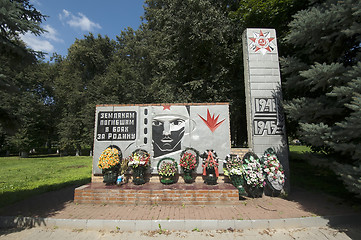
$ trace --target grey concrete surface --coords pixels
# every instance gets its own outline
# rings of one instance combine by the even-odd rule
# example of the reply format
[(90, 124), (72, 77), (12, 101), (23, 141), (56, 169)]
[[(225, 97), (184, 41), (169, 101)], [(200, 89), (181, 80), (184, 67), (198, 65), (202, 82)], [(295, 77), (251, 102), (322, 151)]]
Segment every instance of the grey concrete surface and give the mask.
[(361, 235), (361, 230), (356, 228), (350, 229), (335, 229), (327, 227), (294, 228), (288, 229), (274, 229), (270, 228), (260, 229), (254, 229), (236, 230), (232, 229), (210, 230), (200, 230), (196, 228), (190, 231), (171, 231), (164, 228), (152, 231), (136, 231), (130, 232), (117, 229), (111, 230), (85, 230), (81, 228), (65, 229), (53, 227), (51, 228), (38, 227), (27, 229), (0, 229), (0, 240), (46, 240), (51, 239), (55, 240), (72, 239), (86, 240), (109, 239), (137, 239), (141, 240), (156, 239), (192, 239), (196, 240), (223, 239), (272, 239), (286, 240), (301, 239), (312, 239), (316, 240), (335, 239), (343, 240), (350, 239), (360, 239)]

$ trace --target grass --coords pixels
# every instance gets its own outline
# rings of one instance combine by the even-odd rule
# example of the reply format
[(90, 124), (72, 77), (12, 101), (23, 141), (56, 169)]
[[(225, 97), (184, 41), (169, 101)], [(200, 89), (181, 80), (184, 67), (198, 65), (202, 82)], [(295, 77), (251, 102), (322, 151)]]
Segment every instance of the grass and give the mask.
[(317, 192), (321, 192), (337, 197), (350, 201), (357, 200), (354, 198), (355, 194), (349, 192), (346, 188), (343, 183), (335, 173), (329, 167), (322, 165), (317, 165), (318, 162), (325, 162), (329, 161), (331, 163), (332, 159), (326, 155), (314, 153), (311, 152), (310, 148), (303, 146), (290, 146), (290, 154), (289, 159), (290, 169), (291, 187), (300, 187), (312, 191)]
[(63, 188), (67, 186), (84, 184), (90, 182), (92, 165), (92, 157), (86, 156), (88, 157), (79, 156), (81, 157), (33, 157), (29, 158), (9, 157), (0, 157), (0, 208), (23, 199), (46, 192)]

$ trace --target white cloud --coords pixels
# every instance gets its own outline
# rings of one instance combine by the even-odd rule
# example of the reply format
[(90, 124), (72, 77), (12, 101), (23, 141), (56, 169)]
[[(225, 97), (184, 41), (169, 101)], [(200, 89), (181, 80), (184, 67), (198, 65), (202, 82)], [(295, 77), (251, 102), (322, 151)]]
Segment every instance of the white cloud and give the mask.
[(62, 39), (58, 38), (58, 33), (54, 28), (49, 25), (45, 25), (44, 28), (47, 32), (45, 32), (43, 36), (47, 39), (57, 42), (63, 43), (65, 41)]
[(97, 23), (93, 22), (86, 16), (82, 13), (77, 13), (79, 14), (75, 15), (68, 11), (64, 9), (63, 9), (62, 13), (59, 14), (59, 19), (64, 22), (65, 22), (70, 26), (74, 28), (78, 28), (82, 30), (83, 31), (91, 31), (95, 29), (101, 29), (101, 26)]
[(70, 12), (64, 9), (63, 9), (62, 13), (59, 14), (59, 19), (62, 21), (69, 17), (70, 16)]
[(54, 51), (54, 46), (47, 40), (45, 40), (30, 33), (25, 33), (27, 34), (19, 36), (21, 37), (21, 38), (27, 45), (29, 47), (36, 51), (41, 51), (49, 53)]
[(37, 0), (31, 0), (31, 3), (35, 4), (39, 6), (42, 6), (41, 2)]

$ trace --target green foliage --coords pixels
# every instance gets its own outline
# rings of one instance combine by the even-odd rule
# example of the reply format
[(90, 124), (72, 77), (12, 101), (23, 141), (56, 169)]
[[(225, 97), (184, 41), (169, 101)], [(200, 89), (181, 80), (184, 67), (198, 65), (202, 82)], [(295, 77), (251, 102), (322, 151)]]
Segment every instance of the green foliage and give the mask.
[(34, 60), (37, 53), (27, 48), (19, 38), (19, 35), (29, 32), (36, 35), (39, 35), (45, 31), (40, 27), (40, 23), (47, 17), (43, 15), (32, 6), (29, 2), (29, 0), (0, 0), (0, 55), (4, 55), (8, 57), (12, 60), (20, 61), (27, 60)]
[(359, 27), (361, 23), (361, 2), (349, 0), (343, 1), (328, 0), (321, 3), (316, 3), (308, 9), (300, 11), (294, 15), (294, 20), (289, 24), (290, 32), (284, 39), (291, 49), (293, 45), (294, 57), (284, 58), (281, 63), (283, 74), (286, 80), (285, 87), (286, 92), (285, 96), (286, 100), (285, 108), (291, 127), (292, 135), (296, 133), (294, 129), (298, 129), (297, 134), (301, 140), (319, 150), (331, 153), (339, 152), (345, 155), (345, 162), (361, 160), (360, 155), (357, 149), (360, 143), (359, 127), (360, 123), (358, 99), (361, 92), (359, 85), (360, 67), (360, 57), (361, 31)]
[[(51, 91), (47, 83), (51, 79), (50, 66), (44, 63), (39, 63), (26, 67), (18, 73), (13, 73), (11, 80), (15, 87), (13, 91), (0, 91), (0, 98), (2, 102), (0, 110), (3, 114), (0, 123), (3, 127), (3, 133), (8, 143), (20, 151), (28, 151), (32, 148), (44, 146), (46, 142), (50, 142), (54, 138), (51, 120), (54, 114), (54, 110), (51, 98)], [(0, 147), (4, 150), (3, 148), (10, 150), (8, 145)]]
[(43, 81), (44, 79), (42, 73), (48, 67), (43, 64), (36, 64), (36, 57), (40, 55), (32, 50), (27, 48), (18, 35), (28, 32), (37, 35), (41, 34), (43, 31), (39, 24), (46, 18), (30, 4), (28, 0), (16, 0), (12, 1), (2, 0), (0, 2), (0, 100), (1, 104), (0, 109), (0, 126), (3, 142), (0, 146), (0, 150), (9, 149), (10, 145), (17, 147), (21, 152), (37, 146), (41, 137), (48, 136), (43, 134), (48, 125), (44, 124), (44, 117), (48, 112), (42, 102), (44, 96)]
[(349, 191), (355, 193), (359, 199), (360, 197), (361, 199), (361, 164), (358, 165), (360, 166), (354, 166), (346, 164), (341, 164), (335, 163), (335, 167), (334, 170), (340, 177)]
[(356, 166), (347, 164), (341, 164), (336, 162), (334, 158), (329, 155), (322, 154), (311, 152), (311, 148), (304, 146), (294, 146), (290, 145), (290, 162), (291, 184), (295, 187), (300, 187), (315, 191), (321, 191), (350, 201), (355, 200), (354, 197), (361, 198), (361, 165)]
[(189, 0), (185, 1), (177, 0), (147, 0), (146, 4), (144, 18), (147, 22), (143, 24), (142, 29), (145, 36), (147, 54), (145, 60), (149, 67), (150, 90), (153, 102), (212, 102), (227, 101), (231, 103), (230, 107), (232, 128), (232, 134), (235, 144), (240, 145), (246, 141), (246, 130), (241, 127), (246, 125), (245, 113), (242, 50), (241, 37), (244, 26), (230, 20), (228, 16), (229, 11), (234, 10), (234, 1)]
[[(37, 63), (28, 68), (20, 62), (17, 54), (0, 54), (0, 87), (5, 90), (0, 92), (0, 100), (4, 103), (0, 108), (0, 136), (1, 150), (15, 148), (27, 150), (45, 144), (49, 146), (57, 142), (63, 152), (75, 149), (79, 152), (83, 147), (93, 145), (94, 111), (96, 104), (180, 102), (214, 102), (225, 101), (230, 102), (231, 133), (233, 146), (243, 146), (247, 138), (245, 128), (246, 124), (245, 111), (241, 36), (245, 27), (276, 27), (280, 37), (288, 30), (286, 24), (294, 12), (305, 7), (309, 3), (298, 0), (267, 1), (201, 0), (147, 0), (145, 3), (144, 22), (137, 31), (130, 28), (123, 31), (113, 41), (107, 37), (88, 35), (76, 40), (65, 57), (53, 55), (53, 63)], [(26, 0), (7, 1), (3, 0), (0, 6), (0, 16), (4, 21), (1, 25), (1, 40), (19, 43), (23, 50), (25, 46), (19, 39), (18, 34), (28, 31), (39, 35), (43, 30), (39, 27), (44, 17)], [(7, 13), (22, 14), (18, 19)], [(12, 12), (15, 8), (20, 12)], [(300, 70), (307, 70), (306, 66)]]
[(59, 189), (70, 185), (86, 183), (90, 181), (92, 162), (91, 157), (57, 157), (31, 158), (23, 159), (16, 157), (2, 157), (0, 160), (0, 207), (2, 207), (17, 201), (22, 200), (28, 197), (49, 191)]
[(266, 0), (268, 1), (260, 0), (241, 0), (238, 4), (238, 10), (230, 12), (230, 17), (235, 20), (238, 20), (243, 26), (248, 27), (258, 27), (267, 28), (269, 27), (276, 28), (276, 30), (280, 32), (284, 32), (287, 28), (287, 24), (291, 21), (291, 16), (296, 13), (297, 10), (306, 6), (307, 1), (293, 0)]
[(334, 91), (329, 95), (337, 97), (340, 101), (346, 102), (345, 105), (346, 110), (350, 112), (344, 119), (336, 124), (337, 129), (335, 131), (333, 135), (334, 141), (330, 144), (334, 149), (343, 153), (351, 156), (355, 160), (360, 161), (361, 151), (361, 130), (360, 126), (361, 122), (361, 80), (360, 76), (361, 72), (361, 62), (359, 62), (351, 69), (345, 73), (345, 78), (350, 80), (347, 84), (336, 88), (335, 87)]
[(111, 40), (107, 37), (103, 37), (99, 35), (96, 39), (92, 34), (84, 36), (83, 40), (77, 40), (69, 49), (68, 57), (59, 60), (58, 73), (54, 80), (54, 99), (57, 105), (60, 109), (60, 119), (57, 126), (59, 137), (60, 149), (65, 150), (76, 149), (80, 151), (82, 147), (92, 145), (94, 122), (94, 110), (96, 104), (113, 103), (119, 103), (119, 96), (121, 91), (120, 86), (116, 79), (110, 80), (106, 78), (107, 70), (113, 59), (115, 48), (115, 41)]
[(213, 4), (207, 0), (186, 1), (174, 0), (161, 1), (155, 0), (146, 1), (145, 18), (148, 22), (144, 26), (144, 31), (149, 31), (149, 44), (157, 62), (154, 66), (152, 74), (152, 90), (156, 94), (155, 100), (174, 102), (200, 102), (223, 101), (229, 100), (230, 88), (235, 75), (241, 64), (234, 65), (236, 60), (240, 60), (240, 56), (234, 53), (234, 48), (239, 42), (240, 32), (236, 26), (232, 24), (225, 14), (221, 11), (217, 4)]

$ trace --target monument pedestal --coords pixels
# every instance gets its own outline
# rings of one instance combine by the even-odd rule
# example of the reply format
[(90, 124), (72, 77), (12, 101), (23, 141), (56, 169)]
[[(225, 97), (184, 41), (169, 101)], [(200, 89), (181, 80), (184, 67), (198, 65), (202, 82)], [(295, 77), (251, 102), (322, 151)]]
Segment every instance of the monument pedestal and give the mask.
[(104, 204), (141, 205), (228, 205), (239, 204), (239, 196), (238, 191), (231, 183), (223, 182), (223, 181), (215, 185), (207, 185), (203, 183), (196, 182), (192, 184), (178, 183), (168, 185), (164, 185), (158, 182), (148, 182), (143, 185), (135, 185), (131, 183), (119, 186), (115, 185), (107, 186), (103, 183), (93, 182), (75, 189), (74, 198), (74, 203)]

